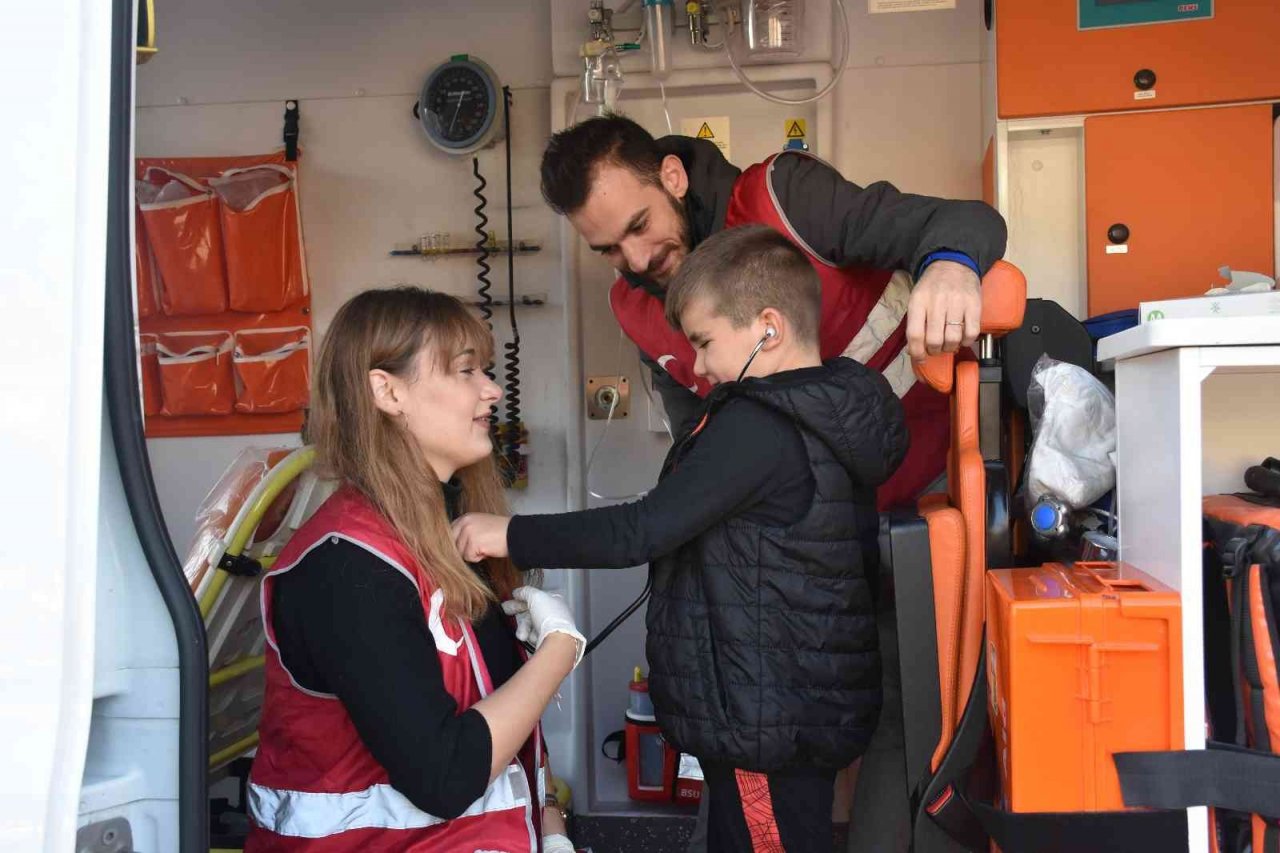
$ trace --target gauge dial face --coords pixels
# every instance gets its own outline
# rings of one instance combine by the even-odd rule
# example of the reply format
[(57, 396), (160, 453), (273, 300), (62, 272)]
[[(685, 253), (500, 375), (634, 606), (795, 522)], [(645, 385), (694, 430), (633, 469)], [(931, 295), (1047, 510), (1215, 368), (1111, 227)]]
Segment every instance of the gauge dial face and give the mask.
[(447, 67), (434, 76), (424, 99), (430, 132), (443, 143), (460, 147), (481, 135), (492, 122), (494, 108), (492, 90), (486, 78), (474, 67), (459, 64)]

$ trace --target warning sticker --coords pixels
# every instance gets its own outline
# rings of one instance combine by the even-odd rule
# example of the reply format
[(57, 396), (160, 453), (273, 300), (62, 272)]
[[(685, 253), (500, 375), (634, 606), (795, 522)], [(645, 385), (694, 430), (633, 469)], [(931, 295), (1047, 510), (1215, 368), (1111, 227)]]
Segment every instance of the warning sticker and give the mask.
[(807, 135), (806, 119), (801, 118), (786, 119), (785, 126), (785, 138), (789, 140), (794, 139), (804, 139)]
[(687, 118), (681, 121), (681, 134), (708, 141), (716, 145), (727, 159), (731, 159), (730, 154), (730, 122), (728, 116)]

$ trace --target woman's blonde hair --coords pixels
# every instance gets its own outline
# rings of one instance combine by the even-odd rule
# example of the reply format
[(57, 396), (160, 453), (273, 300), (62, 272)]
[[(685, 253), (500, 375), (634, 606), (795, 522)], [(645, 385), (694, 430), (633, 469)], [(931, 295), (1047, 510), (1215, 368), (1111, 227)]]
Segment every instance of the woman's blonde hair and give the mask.
[[(433, 586), (443, 591), (447, 614), (477, 620), (493, 600), (504, 600), (521, 581), (509, 559), (485, 561), (492, 590), (462, 560), (454, 545), (440, 482), (401, 420), (386, 414), (375, 405), (369, 374), (375, 368), (413, 382), (419, 353), (430, 347), (433, 369), (444, 369), (463, 349), (474, 348), (478, 366), (492, 361), (493, 339), (485, 326), (454, 297), (414, 287), (363, 291), (342, 306), (331, 323), (319, 355), (306, 436), (316, 449), (318, 463), (325, 472), (358, 489), (391, 523)], [(461, 511), (507, 514), (505, 494), (493, 454), (457, 473), (463, 489)]]

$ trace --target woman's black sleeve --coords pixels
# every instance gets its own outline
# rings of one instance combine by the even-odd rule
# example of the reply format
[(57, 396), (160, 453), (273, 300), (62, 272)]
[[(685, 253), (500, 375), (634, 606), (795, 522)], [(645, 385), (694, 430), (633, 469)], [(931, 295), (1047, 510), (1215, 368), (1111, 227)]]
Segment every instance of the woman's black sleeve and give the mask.
[(445, 688), (440, 661), (414, 584), (397, 569), (361, 547), (342, 540), (330, 541), (310, 552), (298, 566), (275, 580), (273, 619), (283, 662), (303, 688), (336, 696), (343, 703), (364, 745), (387, 771), (391, 785), (424, 812), (447, 819), (458, 816), (485, 792), (490, 772), (492, 741), (486, 720), (473, 709), (458, 715), (456, 702)]

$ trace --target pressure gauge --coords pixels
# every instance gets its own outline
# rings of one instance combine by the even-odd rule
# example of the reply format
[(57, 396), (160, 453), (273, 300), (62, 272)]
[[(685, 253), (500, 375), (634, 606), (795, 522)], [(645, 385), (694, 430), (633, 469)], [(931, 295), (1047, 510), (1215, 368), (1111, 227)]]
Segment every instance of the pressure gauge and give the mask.
[(461, 155), (471, 153), (501, 139), (503, 132), (503, 91), (492, 69), (478, 59), (464, 54), (452, 56), (450, 60), (438, 66), (428, 76), (413, 110), (430, 142), (447, 153)]

